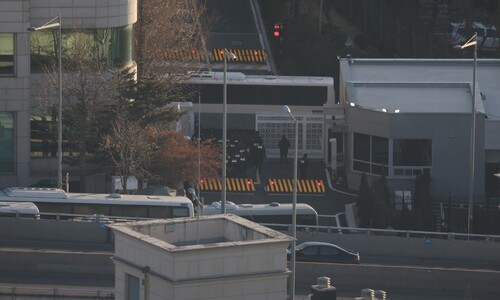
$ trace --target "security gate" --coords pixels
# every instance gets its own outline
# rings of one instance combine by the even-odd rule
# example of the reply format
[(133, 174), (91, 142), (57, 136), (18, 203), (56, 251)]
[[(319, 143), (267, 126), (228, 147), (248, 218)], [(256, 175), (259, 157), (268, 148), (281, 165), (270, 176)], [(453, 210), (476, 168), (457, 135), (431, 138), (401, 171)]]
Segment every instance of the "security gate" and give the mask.
[[(289, 116), (283, 116), (256, 114), (256, 128), (263, 140), (266, 149), (267, 157), (274, 158), (279, 158), (279, 151), (278, 144), (283, 134), (290, 141), (289, 158), (293, 157), (295, 149), (295, 121)], [(323, 116), (317, 116), (313, 115), (307, 116), (296, 115), (295, 117), (299, 123), (298, 146), (300, 158), (304, 154), (308, 154), (309, 158), (323, 158)]]

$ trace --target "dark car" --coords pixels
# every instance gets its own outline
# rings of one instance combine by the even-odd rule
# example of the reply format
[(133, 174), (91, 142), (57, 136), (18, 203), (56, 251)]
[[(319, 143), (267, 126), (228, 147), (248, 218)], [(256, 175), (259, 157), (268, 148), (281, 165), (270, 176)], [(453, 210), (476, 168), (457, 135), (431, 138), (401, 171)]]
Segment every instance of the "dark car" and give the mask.
[[(296, 261), (313, 262), (340, 263), (360, 264), (360, 258), (359, 253), (352, 251), (344, 249), (336, 245), (330, 243), (318, 242), (306, 242), (300, 244), (296, 246)], [(291, 253), (289, 249), (287, 252), (288, 260), (292, 259), (291, 258)]]

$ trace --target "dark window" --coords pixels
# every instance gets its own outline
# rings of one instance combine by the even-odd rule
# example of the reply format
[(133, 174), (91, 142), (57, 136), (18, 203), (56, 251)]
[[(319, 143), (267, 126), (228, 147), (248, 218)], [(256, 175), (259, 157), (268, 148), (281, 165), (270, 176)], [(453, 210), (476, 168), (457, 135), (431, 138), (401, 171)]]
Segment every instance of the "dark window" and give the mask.
[(14, 73), (14, 33), (0, 33), (0, 75), (8, 74), (9, 75), (13, 75)]
[(317, 255), (318, 251), (318, 247), (316, 246), (310, 246), (312, 247), (307, 247), (302, 250), (302, 254), (305, 255), (309, 256), (313, 256)]
[(326, 247), (320, 247), (320, 255), (331, 256), (338, 255), (338, 249), (337, 249), (333, 247), (329, 247), (325, 246)]
[(353, 170), (380, 175), (388, 175), (388, 139), (381, 137), (367, 135), (358, 133), (353, 133)]
[(354, 133), (354, 159), (359, 160), (366, 161), (370, 162), (370, 136), (368, 135), (358, 133)]
[(432, 140), (422, 139), (395, 139), (393, 145), (393, 162), (394, 166), (432, 166)]
[(372, 136), (372, 162), (375, 163), (384, 165), (388, 165), (388, 140), (389, 139), (380, 137), (374, 136)]
[(14, 149), (13, 134), (14, 118), (13, 113), (4, 112), (0, 112), (0, 173), (12, 173), (14, 170)]

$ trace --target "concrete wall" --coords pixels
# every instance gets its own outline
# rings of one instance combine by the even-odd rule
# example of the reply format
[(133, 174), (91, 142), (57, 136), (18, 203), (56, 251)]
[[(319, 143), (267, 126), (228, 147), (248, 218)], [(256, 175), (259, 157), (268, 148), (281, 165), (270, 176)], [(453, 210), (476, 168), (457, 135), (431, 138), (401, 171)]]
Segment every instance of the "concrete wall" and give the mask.
[(49, 242), (74, 243), (88, 243), (107, 244), (109, 245), (113, 243), (113, 238), (112, 231), (103, 224), (92, 222), (64, 221), (50, 220), (9, 219), (7, 218), (0, 218), (0, 240), (7, 241), (11, 240), (18, 241), (23, 240)]
[(298, 231), (297, 236), (299, 242), (306, 241), (322, 241), (336, 244), (344, 248), (354, 250), (359, 252), (361, 257), (361, 262), (363, 262), (363, 256), (383, 256), (395, 258), (424, 259), (440, 260), (486, 262), (491, 265), (500, 264), (500, 243), (494, 242), (438, 239), (426, 238), (410, 238), (391, 236), (378, 236), (362, 234), (344, 234), (328, 233), (306, 232)]

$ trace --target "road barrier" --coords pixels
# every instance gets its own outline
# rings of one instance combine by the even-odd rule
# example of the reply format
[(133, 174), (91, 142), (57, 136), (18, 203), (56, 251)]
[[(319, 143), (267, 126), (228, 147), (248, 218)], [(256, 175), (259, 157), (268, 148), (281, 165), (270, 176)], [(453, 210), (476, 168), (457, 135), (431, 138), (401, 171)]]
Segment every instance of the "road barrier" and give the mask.
[[(226, 186), (228, 192), (255, 192), (255, 185), (253, 179), (249, 178), (226, 178)], [(200, 190), (205, 191), (222, 191), (222, 182), (220, 178), (203, 178), (200, 182)]]
[[(325, 188), (323, 180), (307, 179), (297, 179), (297, 192), (300, 193), (325, 194)], [(277, 179), (271, 178), (273, 179), (269, 179), (265, 190), (269, 193), (293, 193), (293, 185), (294, 179)]]

